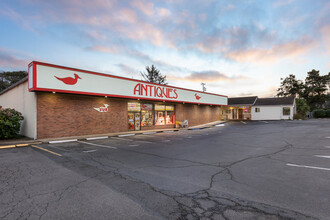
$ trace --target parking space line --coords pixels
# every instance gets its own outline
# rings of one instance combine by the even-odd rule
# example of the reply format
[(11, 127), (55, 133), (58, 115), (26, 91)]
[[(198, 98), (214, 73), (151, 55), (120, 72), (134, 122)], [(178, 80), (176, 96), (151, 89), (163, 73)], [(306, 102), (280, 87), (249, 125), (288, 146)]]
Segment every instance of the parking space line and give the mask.
[(112, 149), (116, 149), (118, 148), (114, 147), (103, 145), (91, 143), (82, 141), (77, 141), (80, 143), (86, 144), (94, 146), (106, 148)]
[(137, 144), (133, 144), (128, 146), (134, 147), (135, 146), (140, 146)]
[(242, 122), (240, 123), (247, 124), (247, 123), (243, 121), (239, 121)]
[(268, 123), (270, 122), (265, 121), (261, 121), (261, 122), (269, 124)]
[(85, 153), (89, 153), (97, 151), (98, 150), (90, 150), (86, 151), (82, 151)]
[(123, 138), (115, 137), (111, 137), (111, 139), (115, 139), (125, 141), (132, 141), (134, 140)]
[(326, 138), (330, 138), (330, 137), (326, 137)]
[(285, 165), (296, 167), (308, 168), (313, 169), (317, 169), (330, 171), (330, 168), (319, 167), (309, 166), (304, 165), (290, 164), (289, 163)]
[(325, 148), (330, 148), (330, 146), (325, 146)]
[(314, 155), (315, 157), (328, 158), (330, 159), (330, 156), (322, 155)]
[(34, 145), (30, 145), (33, 147), (44, 151), (52, 154), (58, 156), (63, 156), (61, 154), (51, 151), (41, 147)]

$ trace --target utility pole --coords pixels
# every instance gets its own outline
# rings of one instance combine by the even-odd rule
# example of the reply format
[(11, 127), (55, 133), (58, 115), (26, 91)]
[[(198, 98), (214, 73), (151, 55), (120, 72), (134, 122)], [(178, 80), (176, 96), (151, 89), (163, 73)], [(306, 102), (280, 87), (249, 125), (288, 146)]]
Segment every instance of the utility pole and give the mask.
[(206, 83), (202, 83), (204, 82), (201, 83), (203, 92), (206, 92), (206, 86), (205, 88)]

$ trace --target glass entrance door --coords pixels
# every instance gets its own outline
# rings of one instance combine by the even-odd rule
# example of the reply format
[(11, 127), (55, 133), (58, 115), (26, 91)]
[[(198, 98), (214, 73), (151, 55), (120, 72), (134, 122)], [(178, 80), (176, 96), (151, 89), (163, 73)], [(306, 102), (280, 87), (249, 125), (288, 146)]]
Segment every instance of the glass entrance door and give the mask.
[(128, 129), (131, 130), (140, 130), (140, 114), (139, 112), (135, 113), (133, 112), (129, 112), (128, 115)]
[(135, 118), (134, 116), (135, 120), (135, 130), (140, 130), (140, 113), (134, 113)]

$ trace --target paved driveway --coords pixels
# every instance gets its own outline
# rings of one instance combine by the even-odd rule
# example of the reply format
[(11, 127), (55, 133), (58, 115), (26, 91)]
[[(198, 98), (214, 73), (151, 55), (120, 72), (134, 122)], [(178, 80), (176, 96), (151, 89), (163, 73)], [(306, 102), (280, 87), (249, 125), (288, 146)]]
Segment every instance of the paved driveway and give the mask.
[(232, 122), (206, 129), (128, 136), (77, 142), (40, 145), (33, 147), (0, 150), (0, 219), (7, 219), (173, 219), (326, 219), (330, 219), (330, 120), (309, 120), (307, 121), (286, 121)]

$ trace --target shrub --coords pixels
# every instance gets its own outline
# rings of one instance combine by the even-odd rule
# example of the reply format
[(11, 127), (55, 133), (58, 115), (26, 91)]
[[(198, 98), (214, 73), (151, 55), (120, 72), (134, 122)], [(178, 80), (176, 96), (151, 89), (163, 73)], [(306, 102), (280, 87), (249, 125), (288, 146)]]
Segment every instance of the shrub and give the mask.
[(326, 112), (322, 109), (317, 109), (313, 111), (313, 116), (316, 118), (322, 118), (326, 116)]
[(326, 111), (325, 109), (326, 117), (330, 117), (330, 109), (327, 109)]
[(20, 130), (20, 120), (21, 122), (24, 118), (21, 113), (15, 110), (16, 109), (5, 108), (5, 109), (0, 107), (0, 139), (2, 139), (13, 138), (17, 136)]
[(306, 119), (306, 115), (305, 114), (297, 113), (295, 115), (294, 113), (293, 119), (295, 120), (300, 119), (305, 120)]

